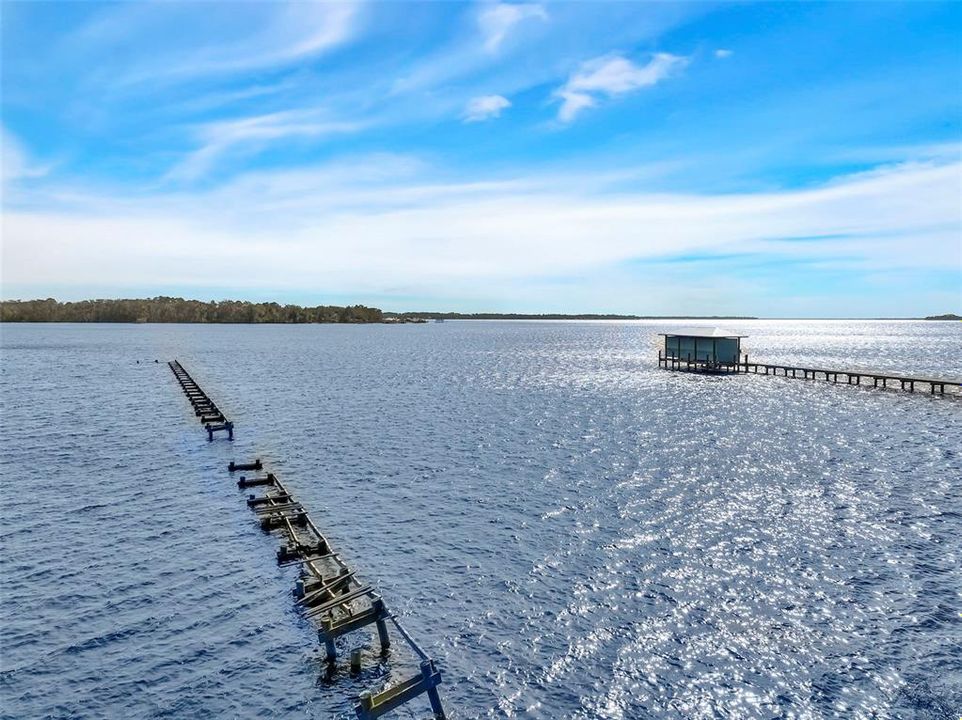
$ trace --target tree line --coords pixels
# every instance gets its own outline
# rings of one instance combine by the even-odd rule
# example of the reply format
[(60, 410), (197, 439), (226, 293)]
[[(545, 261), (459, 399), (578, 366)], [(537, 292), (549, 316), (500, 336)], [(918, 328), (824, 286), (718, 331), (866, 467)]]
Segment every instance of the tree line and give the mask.
[(105, 299), (63, 302), (50, 298), (42, 300), (12, 300), (0, 302), (0, 322), (95, 322), (134, 323), (376, 323), (384, 321), (381, 309), (361, 305), (304, 307), (296, 305), (281, 305), (275, 302), (261, 303), (228, 300), (216, 302), (204, 302), (173, 297), (157, 297), (145, 299)]
[(758, 319), (752, 316), (689, 316), (685, 315), (673, 316), (640, 315), (624, 314), (599, 314), (595, 313), (579, 314), (547, 313), (542, 314), (520, 313), (498, 313), (490, 312), (470, 313), (426, 311), (422, 312), (384, 312), (384, 317), (405, 320), (421, 319), (462, 320), (640, 320), (663, 319), (688, 319), (715, 320), (736, 319), (741, 320)]

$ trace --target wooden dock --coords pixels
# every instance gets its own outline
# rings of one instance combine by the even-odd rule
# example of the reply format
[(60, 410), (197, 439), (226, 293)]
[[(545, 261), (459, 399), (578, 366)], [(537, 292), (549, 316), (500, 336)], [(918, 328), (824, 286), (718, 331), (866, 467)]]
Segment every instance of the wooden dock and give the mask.
[[(298, 567), (298, 577), (293, 590), (296, 604), (304, 616), (317, 624), (319, 639), (325, 648), (325, 655), (329, 668), (334, 669), (337, 658), (336, 639), (349, 633), (373, 626), (376, 632), (382, 656), (391, 646), (388, 623), (392, 625), (417, 658), (419, 672), (381, 691), (361, 693), (354, 711), (360, 720), (374, 720), (425, 693), (436, 720), (444, 720), (445, 714), (437, 687), (443, 680), (433, 661), (419, 646), (390, 611), (375, 588), (361, 580), (333, 548), (303, 506), (273, 472), (266, 472), (262, 475), (250, 475), (264, 470), (264, 464), (258, 459), (246, 463), (230, 462), (226, 468), (229, 473), (243, 473), (236, 482), (239, 489), (261, 488), (261, 494), (248, 493), (247, 505), (256, 516), (262, 531), (278, 535), (283, 540), (275, 556), (280, 567)], [(227, 420), (176, 360), (168, 363), (199, 416), (208, 420), (205, 424), (210, 440), (216, 431), (225, 429), (233, 440), (233, 423)], [(355, 674), (361, 670), (361, 651), (357, 649), (350, 654), (350, 671)]]
[(746, 354), (742, 361), (731, 363), (711, 362), (668, 356), (659, 350), (658, 365), (670, 370), (713, 374), (746, 373), (770, 375), (814, 380), (821, 379), (834, 383), (843, 382), (850, 385), (867, 385), (871, 381), (873, 388), (892, 388), (915, 392), (917, 384), (921, 391), (928, 390), (930, 394), (949, 395), (962, 395), (962, 380), (901, 375), (876, 371), (860, 370), (841, 370), (779, 364), (751, 362)]
[(207, 432), (209, 441), (213, 440), (215, 432), (223, 431), (227, 433), (229, 440), (233, 440), (233, 424), (199, 386), (176, 359), (167, 363), (181, 386), (186, 396), (193, 406), (196, 415)]
[[(336, 641), (338, 637), (374, 625), (382, 653), (386, 653), (391, 644), (388, 629), (389, 621), (419, 659), (419, 672), (400, 683), (376, 693), (361, 693), (355, 714), (362, 720), (373, 720), (422, 694), (426, 693), (436, 720), (443, 720), (445, 714), (437, 688), (441, 681), (441, 675), (434, 663), (404, 629), (397, 618), (389, 612), (381, 595), (370, 585), (361, 580), (333, 548), (302, 505), (272, 472), (261, 476), (241, 475), (236, 483), (240, 489), (265, 488), (262, 494), (248, 494), (247, 504), (256, 515), (263, 531), (280, 535), (283, 544), (277, 550), (277, 565), (299, 567), (299, 576), (294, 589), (296, 603), (305, 616), (319, 625), (318, 635), (325, 648), (327, 662), (334, 665), (337, 656)], [(264, 467), (259, 459), (253, 463), (228, 465), (229, 473), (260, 469)], [(351, 654), (351, 672), (360, 670), (360, 652)]]

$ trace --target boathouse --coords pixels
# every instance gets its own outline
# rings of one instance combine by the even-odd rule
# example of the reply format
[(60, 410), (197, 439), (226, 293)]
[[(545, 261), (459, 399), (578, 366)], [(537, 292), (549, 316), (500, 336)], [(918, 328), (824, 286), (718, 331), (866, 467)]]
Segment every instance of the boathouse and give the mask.
[(740, 341), (743, 335), (732, 334), (718, 328), (686, 328), (669, 333), (664, 333), (664, 359), (681, 361), (716, 367), (722, 365), (734, 365), (741, 361)]

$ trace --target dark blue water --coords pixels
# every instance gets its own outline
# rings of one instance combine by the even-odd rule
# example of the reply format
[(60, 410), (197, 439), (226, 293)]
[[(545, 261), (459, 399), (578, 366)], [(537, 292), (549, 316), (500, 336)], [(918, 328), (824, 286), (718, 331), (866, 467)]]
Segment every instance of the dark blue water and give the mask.
[[(295, 612), (290, 594), (295, 572), (274, 564), (275, 539), (261, 533), (224, 465), (259, 455), (275, 469), (362, 578), (374, 583), (444, 671), (443, 699), (452, 717), (613, 718), (952, 718), (962, 713), (962, 400), (763, 376), (701, 377), (656, 369), (656, 323), (449, 323), (418, 326), (2, 326), (2, 612), (0, 704), (4, 718), (350, 717), (355, 693), (403, 676), (412, 659), (400, 647), (383, 663), (366, 656), (363, 676), (325, 678), (314, 628)], [(962, 376), (962, 323), (745, 322), (726, 325), (747, 334), (746, 347), (754, 359)], [(237, 441), (208, 443), (164, 361), (176, 356), (237, 424)], [(427, 717), (427, 703), (417, 701), (398, 717)]]

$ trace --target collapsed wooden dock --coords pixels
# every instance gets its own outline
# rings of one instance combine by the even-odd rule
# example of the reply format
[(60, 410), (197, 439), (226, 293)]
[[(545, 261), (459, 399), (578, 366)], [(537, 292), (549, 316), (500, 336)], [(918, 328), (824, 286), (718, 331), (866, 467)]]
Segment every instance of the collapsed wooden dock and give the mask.
[(715, 374), (748, 373), (816, 380), (820, 378), (833, 383), (843, 382), (850, 385), (862, 385), (864, 379), (866, 386), (870, 380), (874, 388), (893, 388), (915, 392), (917, 384), (921, 390), (928, 388), (930, 394), (948, 395), (962, 395), (962, 380), (902, 375), (868, 370), (841, 370), (781, 364), (750, 362), (748, 355), (730, 362), (709, 359), (701, 360), (693, 359), (690, 355), (685, 358), (669, 355), (659, 350), (658, 365), (669, 370)]
[[(391, 645), (388, 627), (389, 622), (417, 658), (418, 671), (401, 682), (376, 692), (361, 692), (354, 712), (360, 720), (373, 720), (425, 693), (436, 720), (444, 720), (445, 714), (437, 687), (443, 679), (434, 662), (403, 627), (398, 618), (388, 610), (383, 598), (374, 587), (361, 580), (334, 549), (303, 506), (274, 473), (265, 471), (260, 458), (246, 463), (229, 462), (228, 473), (265, 473), (240, 475), (236, 485), (243, 490), (259, 488), (261, 493), (248, 493), (247, 505), (255, 514), (263, 531), (279, 536), (282, 541), (275, 558), (280, 567), (298, 567), (298, 576), (293, 591), (296, 604), (304, 616), (317, 624), (319, 639), (325, 648), (325, 659), (331, 668), (337, 663), (337, 639), (358, 630), (374, 627), (382, 655), (387, 653)], [(221, 417), (217, 424), (229, 427), (211, 429), (212, 422), (204, 423), (210, 440), (215, 430), (226, 429), (233, 439), (233, 424), (225, 418), (176, 360), (169, 365), (198, 413), (202, 408), (209, 419), (211, 409)], [(353, 674), (361, 670), (361, 650), (356, 648), (350, 655), (350, 669)]]

